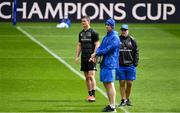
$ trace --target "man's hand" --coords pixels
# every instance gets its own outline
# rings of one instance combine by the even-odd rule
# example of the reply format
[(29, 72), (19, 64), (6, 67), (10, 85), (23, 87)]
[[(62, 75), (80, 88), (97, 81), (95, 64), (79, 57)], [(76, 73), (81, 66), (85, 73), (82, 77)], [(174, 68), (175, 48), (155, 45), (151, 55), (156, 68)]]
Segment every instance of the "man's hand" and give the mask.
[(75, 59), (75, 63), (78, 64), (79, 60), (79, 57), (76, 57)]
[(94, 57), (93, 59), (92, 56), (89, 60), (89, 62), (97, 63), (96, 62), (96, 58)]
[(91, 62), (91, 61), (95, 63), (96, 63), (96, 54), (94, 53), (92, 54), (91, 55), (91, 59), (90, 57), (89, 62)]

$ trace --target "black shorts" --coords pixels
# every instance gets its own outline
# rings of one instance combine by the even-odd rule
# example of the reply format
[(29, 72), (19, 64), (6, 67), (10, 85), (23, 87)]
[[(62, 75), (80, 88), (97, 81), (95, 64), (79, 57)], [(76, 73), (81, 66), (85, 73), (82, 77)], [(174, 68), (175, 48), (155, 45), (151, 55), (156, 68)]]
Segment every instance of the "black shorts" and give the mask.
[(81, 59), (81, 69), (80, 70), (85, 72), (89, 71), (94, 70), (96, 71), (97, 69), (96, 68), (96, 64), (92, 62), (86, 61), (82, 61)]

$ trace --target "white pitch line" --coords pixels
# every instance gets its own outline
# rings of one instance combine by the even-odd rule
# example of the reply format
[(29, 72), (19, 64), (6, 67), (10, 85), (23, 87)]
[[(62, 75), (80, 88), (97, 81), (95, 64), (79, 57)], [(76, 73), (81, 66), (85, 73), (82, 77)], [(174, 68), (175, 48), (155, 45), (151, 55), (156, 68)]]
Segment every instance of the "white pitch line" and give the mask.
[[(55, 58), (61, 62), (62, 63), (73, 72), (77, 75), (84, 80), (85, 80), (85, 77), (79, 72), (70, 65), (64, 60), (59, 56), (52, 51), (50, 49), (40, 42), (34, 37), (20, 27), (19, 26), (17, 27), (16, 28), (30, 39), (34, 42), (40, 46)], [(101, 88), (97, 87), (96, 88), (104, 97), (108, 98), (106, 94)], [(126, 109), (122, 108), (119, 109), (123, 110), (125, 113), (129, 113)]]

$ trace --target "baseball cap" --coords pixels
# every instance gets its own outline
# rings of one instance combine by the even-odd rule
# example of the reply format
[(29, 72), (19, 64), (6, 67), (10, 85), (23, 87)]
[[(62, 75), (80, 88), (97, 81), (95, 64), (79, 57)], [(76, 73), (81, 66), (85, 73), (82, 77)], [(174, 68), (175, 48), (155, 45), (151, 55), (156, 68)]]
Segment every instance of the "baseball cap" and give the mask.
[(113, 27), (115, 26), (115, 20), (111, 18), (107, 20), (105, 24), (107, 25), (111, 25), (109, 26)]
[(127, 24), (123, 24), (123, 26), (122, 24), (120, 29), (122, 30), (123, 29), (128, 30), (128, 25)]

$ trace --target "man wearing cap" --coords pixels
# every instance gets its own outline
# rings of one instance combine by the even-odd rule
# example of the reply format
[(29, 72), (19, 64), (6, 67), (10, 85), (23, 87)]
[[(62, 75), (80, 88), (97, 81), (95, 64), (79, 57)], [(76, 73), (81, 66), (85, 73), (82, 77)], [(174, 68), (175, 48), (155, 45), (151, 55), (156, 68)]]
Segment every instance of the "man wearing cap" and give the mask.
[(79, 70), (83, 71), (86, 79), (86, 85), (88, 90), (88, 94), (87, 101), (91, 102), (95, 102), (95, 95), (96, 83), (95, 76), (96, 64), (94, 62), (90, 61), (89, 60), (90, 56), (91, 58), (91, 54), (95, 53), (96, 50), (99, 46), (99, 36), (97, 32), (91, 28), (90, 24), (90, 20), (89, 16), (84, 16), (81, 21), (82, 21), (82, 25), (83, 29), (79, 34), (79, 39), (76, 50), (76, 55), (75, 62), (78, 63), (80, 54), (81, 52), (81, 69)]
[(96, 53), (92, 54), (90, 60), (93, 60), (95, 57), (96, 56), (100, 57), (101, 56), (103, 57), (101, 62), (100, 63), (100, 81), (103, 82), (104, 86), (106, 89), (107, 94), (109, 101), (109, 105), (104, 108), (103, 111), (104, 112), (116, 112), (115, 105), (115, 99), (116, 93), (114, 85), (115, 73), (115, 69), (119, 67), (119, 56), (120, 40), (117, 34), (114, 29), (115, 25), (115, 21), (111, 18), (107, 20), (105, 24), (106, 26), (107, 33), (105, 37), (104, 37), (100, 46), (96, 51)]
[(121, 43), (119, 54), (120, 54), (119, 59), (119, 67), (120, 68), (116, 69), (116, 80), (119, 80), (120, 89), (121, 99), (121, 103), (117, 106), (120, 107), (124, 106), (126, 105), (131, 106), (131, 102), (129, 98), (131, 93), (131, 89), (133, 81), (136, 79), (136, 68), (138, 64), (139, 56), (137, 44), (135, 40), (132, 36), (129, 35), (128, 26), (127, 24), (123, 24), (120, 29), (121, 31), (121, 35), (119, 36)]

